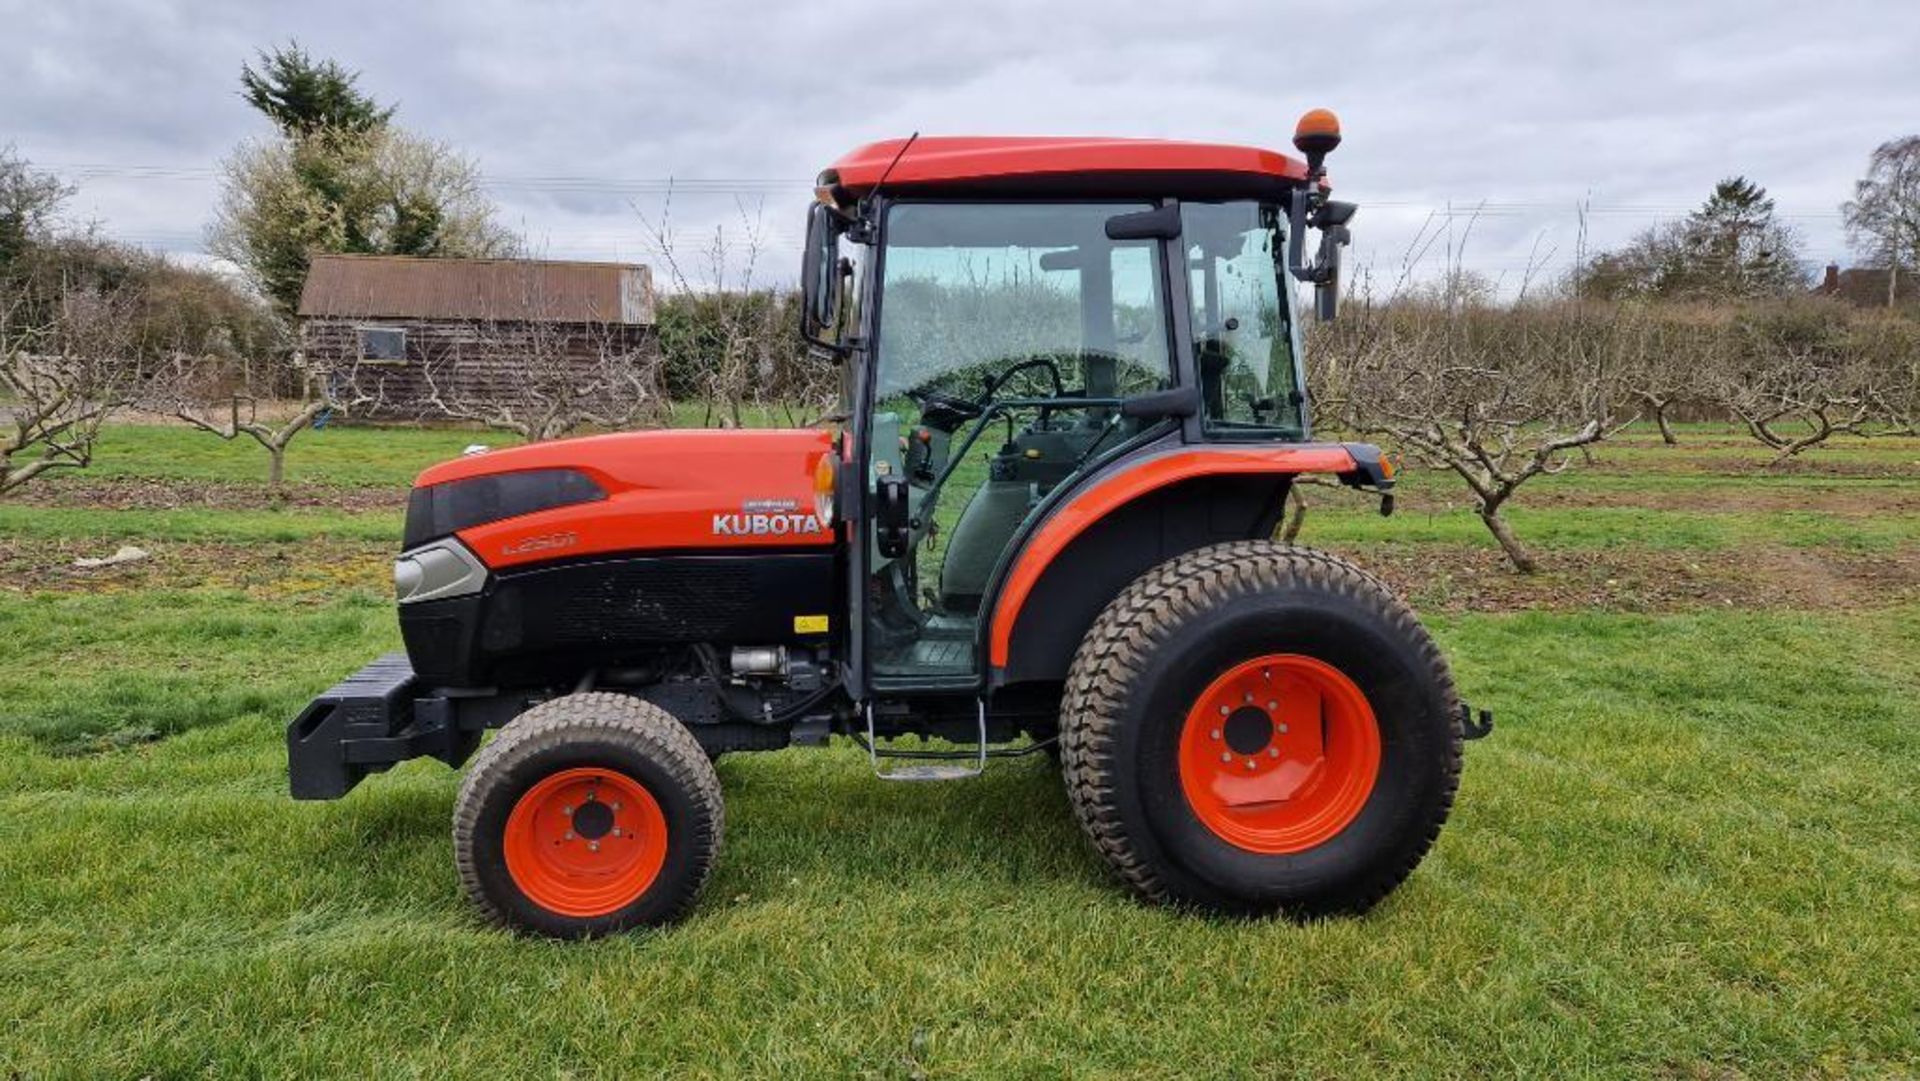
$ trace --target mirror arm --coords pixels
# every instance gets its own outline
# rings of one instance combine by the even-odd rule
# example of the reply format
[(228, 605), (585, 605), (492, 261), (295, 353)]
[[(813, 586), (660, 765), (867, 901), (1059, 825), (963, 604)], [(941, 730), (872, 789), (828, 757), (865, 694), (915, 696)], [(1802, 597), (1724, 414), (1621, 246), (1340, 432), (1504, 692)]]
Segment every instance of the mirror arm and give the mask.
[(1320, 199), (1320, 192), (1314, 187), (1304, 185), (1293, 190), (1290, 194), (1287, 248), (1287, 264), (1289, 272), (1299, 281), (1316, 282), (1319, 268), (1305, 263), (1305, 236), (1310, 216)]
[(828, 354), (837, 361), (843, 360), (851, 354), (854, 346), (854, 342), (839, 342), (821, 338), (815, 333), (810, 314), (803, 302), (801, 306), (800, 321), (800, 336), (807, 345)]

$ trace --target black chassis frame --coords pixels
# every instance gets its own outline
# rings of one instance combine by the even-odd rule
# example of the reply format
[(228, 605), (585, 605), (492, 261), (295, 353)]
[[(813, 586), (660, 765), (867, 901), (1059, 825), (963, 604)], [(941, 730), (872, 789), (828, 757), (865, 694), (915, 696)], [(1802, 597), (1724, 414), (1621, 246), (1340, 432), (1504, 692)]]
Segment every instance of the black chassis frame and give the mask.
[[(385, 654), (315, 699), (288, 727), (290, 786), (295, 799), (339, 799), (367, 776), (410, 758), (435, 757), (456, 768), (472, 754), (486, 729), (503, 725), (532, 705), (560, 694), (596, 688), (622, 691), (656, 703), (684, 721), (710, 754), (822, 743), (834, 732), (861, 739), (868, 725), (882, 738), (916, 734), (972, 744), (984, 719), (989, 743), (1006, 743), (1025, 733), (1042, 745), (1054, 736), (1061, 683), (1079, 637), (1108, 600), (1136, 575), (1167, 558), (1214, 541), (1271, 535), (1280, 519), (1291, 476), (1203, 478), (1142, 497), (1076, 541), (1073, 582), (1043, 576), (1036, 586), (1036, 619), (1015, 625), (1015, 660), (965, 680), (909, 683), (875, 681), (866, 671), (862, 596), (867, 570), (868, 501), (864, 481), (874, 380), (872, 345), (885, 300), (876, 285), (884, 271), (884, 221), (893, 199), (875, 194), (862, 202), (851, 228), (874, 252), (863, 264), (861, 323), (836, 351), (858, 376), (848, 421), (853, 444), (837, 486), (842, 532), (834, 578), (846, 612), (813, 671), (825, 676), (808, 688), (765, 679), (708, 677), (626, 686), (600, 684), (591, 670), (576, 684), (529, 688), (438, 687), (419, 680), (404, 653)], [(1104, 452), (1071, 482), (1057, 486), (1016, 536), (991, 576), (981, 611), (990, 613), (1014, 563), (1036, 531), (1085, 486), (1125, 463), (1176, 450), (1235, 445), (1203, 438), (1198, 415), (1167, 420)], [(1184, 262), (1184, 249), (1178, 236), (1162, 241), (1161, 273), (1170, 314), (1166, 327), (1177, 386), (1198, 386), (1186, 275), (1172, 271)], [(1386, 491), (1392, 484), (1372, 446), (1347, 444), (1361, 471), (1341, 481)], [(1118, 190), (1058, 202), (1139, 202), (1178, 209), (1180, 199)], [(1047, 201), (1033, 191), (959, 190), (939, 193), (942, 199)], [(1291, 322), (1298, 378), (1304, 383), (1298, 315)], [(1150, 529), (1160, 537), (1159, 544), (1115, 543), (1118, 536), (1137, 538)], [(986, 656), (990, 619), (981, 619), (975, 653)], [(1168, 533), (1166, 522), (1203, 523), (1206, 527)], [(1269, 197), (1221, 193), (1214, 198)]]

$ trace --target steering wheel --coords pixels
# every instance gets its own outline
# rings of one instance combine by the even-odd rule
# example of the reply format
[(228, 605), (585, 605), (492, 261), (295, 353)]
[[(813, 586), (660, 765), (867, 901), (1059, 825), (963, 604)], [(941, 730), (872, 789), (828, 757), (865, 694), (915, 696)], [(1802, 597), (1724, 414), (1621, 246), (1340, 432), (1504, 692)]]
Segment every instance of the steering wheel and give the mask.
[(1008, 367), (989, 379), (987, 394), (988, 399), (1018, 373), (1029, 369), (1044, 368), (1050, 377), (1056, 397), (1064, 397), (1066, 393), (1061, 369), (1053, 357), (1045, 355), (1033, 355)]
[(962, 424), (981, 416), (985, 409), (985, 403), (934, 390), (916, 388), (906, 392), (906, 396), (921, 407), (921, 420), (931, 427), (950, 433), (954, 431)]

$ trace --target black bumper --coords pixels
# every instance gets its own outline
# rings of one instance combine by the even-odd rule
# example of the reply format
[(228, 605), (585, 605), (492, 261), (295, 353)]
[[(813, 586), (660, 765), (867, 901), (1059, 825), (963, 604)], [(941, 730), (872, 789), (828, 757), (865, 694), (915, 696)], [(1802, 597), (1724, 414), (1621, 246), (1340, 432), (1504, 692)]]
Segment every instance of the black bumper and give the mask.
[(400, 761), (429, 755), (457, 767), (473, 752), (481, 736), (480, 728), (468, 729), (457, 724), (454, 704), (444, 697), (417, 697), (416, 676), (405, 653), (389, 653), (378, 658), (312, 701), (287, 728), (290, 790), (294, 799), (333, 799), (342, 797), (370, 773), (383, 771)]

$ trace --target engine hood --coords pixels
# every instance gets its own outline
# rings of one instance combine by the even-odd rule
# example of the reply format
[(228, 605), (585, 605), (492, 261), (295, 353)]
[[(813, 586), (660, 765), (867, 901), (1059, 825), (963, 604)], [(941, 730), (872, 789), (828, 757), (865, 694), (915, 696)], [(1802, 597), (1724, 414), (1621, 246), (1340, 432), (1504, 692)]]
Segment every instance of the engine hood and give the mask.
[(509, 473), (565, 469), (592, 479), (607, 497), (472, 525), (455, 533), (487, 566), (497, 568), (617, 552), (823, 546), (832, 544), (834, 532), (815, 516), (813, 478), (820, 456), (833, 452), (831, 431), (805, 430), (670, 430), (621, 433), (541, 443), (479, 453), (434, 466), (417, 477), (416, 489)]

